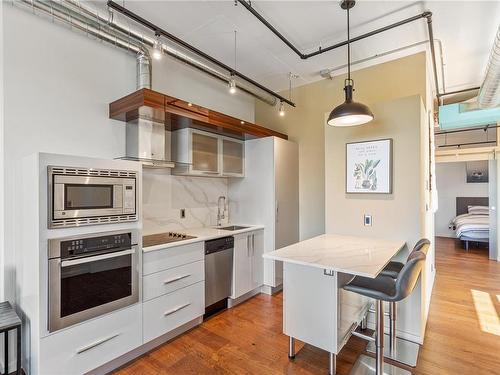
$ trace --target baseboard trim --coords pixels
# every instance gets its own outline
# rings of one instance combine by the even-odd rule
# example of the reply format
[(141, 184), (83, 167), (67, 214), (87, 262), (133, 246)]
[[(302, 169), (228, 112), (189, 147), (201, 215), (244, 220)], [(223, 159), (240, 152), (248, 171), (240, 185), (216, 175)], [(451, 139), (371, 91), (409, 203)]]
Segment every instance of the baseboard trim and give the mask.
[(169, 332), (152, 340), (133, 350), (87, 373), (87, 375), (102, 375), (110, 373), (110, 372), (126, 365), (130, 362), (164, 344), (169, 341), (201, 324), (204, 318), (200, 316)]
[(283, 290), (283, 284), (279, 284), (278, 286), (274, 287), (266, 285), (263, 285), (262, 288), (262, 293), (270, 295), (274, 295), (277, 293), (278, 293)]
[(236, 299), (228, 298), (228, 308), (231, 308), (255, 296), (256, 295), (261, 293), (261, 291), (262, 287), (258, 287), (237, 298)]

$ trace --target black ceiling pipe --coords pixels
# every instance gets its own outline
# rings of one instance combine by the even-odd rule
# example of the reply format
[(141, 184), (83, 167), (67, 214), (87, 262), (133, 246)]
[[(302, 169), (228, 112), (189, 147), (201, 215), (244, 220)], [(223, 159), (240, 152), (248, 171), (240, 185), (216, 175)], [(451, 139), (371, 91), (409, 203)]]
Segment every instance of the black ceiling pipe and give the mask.
[[(436, 89), (436, 97), (437, 99), (445, 93), (440, 94), (439, 91), (435, 53), (433, 40), (432, 17), (432, 12), (427, 11), (417, 15), (397, 22), (372, 31), (350, 39), (350, 43), (367, 38), (372, 36), (392, 29), (421, 19), (426, 17), (428, 30), (431, 55), (433, 66), (434, 81)], [(303, 60), (325, 53), (343, 46), (347, 45), (348, 41), (347, 40), (324, 48), (321, 47), (316, 51), (307, 54), (303, 53), (296, 47), (273, 26), (259, 13), (252, 7), (251, 3), (245, 0), (237, 0), (242, 5), (260, 21), (291, 49)]]
[(111, 0), (107, 2), (107, 6), (140, 24), (143, 26), (183, 47), (216, 65), (226, 70), (233, 75), (238, 77), (246, 81), (273, 96), (283, 102), (295, 107), (295, 103), (287, 99), (257, 82), (216, 59), (202, 51), (179, 38), (173, 35), (131, 11)]

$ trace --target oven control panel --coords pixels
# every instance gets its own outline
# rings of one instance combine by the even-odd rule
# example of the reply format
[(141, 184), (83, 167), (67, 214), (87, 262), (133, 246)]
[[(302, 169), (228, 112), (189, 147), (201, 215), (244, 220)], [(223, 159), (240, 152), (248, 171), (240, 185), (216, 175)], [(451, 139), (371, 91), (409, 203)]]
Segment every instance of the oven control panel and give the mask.
[(131, 247), (131, 233), (122, 233), (118, 234), (108, 235), (103, 236), (80, 238), (82, 239), (74, 238), (60, 242), (60, 246), (61, 258), (67, 258), (85, 255), (97, 252), (112, 250), (127, 249)]

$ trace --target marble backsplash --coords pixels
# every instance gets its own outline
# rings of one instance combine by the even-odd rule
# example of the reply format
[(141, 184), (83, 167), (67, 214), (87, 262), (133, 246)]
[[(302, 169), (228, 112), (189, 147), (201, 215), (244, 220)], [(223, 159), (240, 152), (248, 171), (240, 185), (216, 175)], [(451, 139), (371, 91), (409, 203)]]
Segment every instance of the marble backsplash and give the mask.
[[(185, 229), (212, 226), (216, 226), (217, 216), (217, 203), (219, 195), (227, 197), (228, 189), (227, 179), (221, 178), (177, 176), (171, 175), (169, 170), (159, 169), (143, 169), (143, 234), (149, 234), (167, 231), (181, 231)], [(185, 208), (185, 218), (180, 217), (180, 210)]]

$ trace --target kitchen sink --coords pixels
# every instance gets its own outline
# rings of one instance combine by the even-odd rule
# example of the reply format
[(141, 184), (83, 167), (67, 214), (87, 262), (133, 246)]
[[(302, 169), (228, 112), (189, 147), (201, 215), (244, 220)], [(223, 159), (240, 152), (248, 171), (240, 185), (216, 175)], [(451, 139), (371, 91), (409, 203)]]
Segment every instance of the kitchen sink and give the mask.
[(233, 226), (228, 226), (219, 228), (219, 229), (224, 230), (232, 231), (244, 229), (248, 228), (250, 227), (243, 226), (231, 225)]

